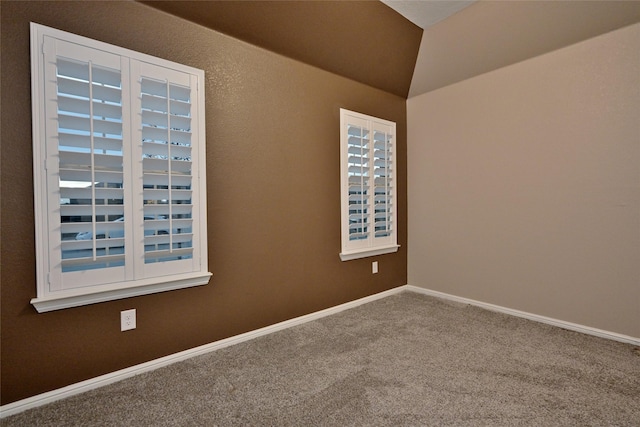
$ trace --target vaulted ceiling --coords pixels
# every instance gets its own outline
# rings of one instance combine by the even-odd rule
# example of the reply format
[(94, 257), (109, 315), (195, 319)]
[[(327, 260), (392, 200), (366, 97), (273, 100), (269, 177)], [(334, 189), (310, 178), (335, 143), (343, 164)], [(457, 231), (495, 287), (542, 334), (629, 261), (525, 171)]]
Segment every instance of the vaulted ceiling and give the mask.
[(449, 17), (425, 29), (412, 81), (409, 97), (415, 96), (573, 44), (640, 21), (640, 1), (598, 1), (564, 0), (542, 1), (493, 1), (479, 0)]
[(640, 21), (640, 1), (590, 0), (507, 1), (469, 0), (442, 1), (432, 0), (335, 1), (172, 1), (138, 0), (148, 5), (272, 51), (403, 97), (411, 97), (563, 47)]

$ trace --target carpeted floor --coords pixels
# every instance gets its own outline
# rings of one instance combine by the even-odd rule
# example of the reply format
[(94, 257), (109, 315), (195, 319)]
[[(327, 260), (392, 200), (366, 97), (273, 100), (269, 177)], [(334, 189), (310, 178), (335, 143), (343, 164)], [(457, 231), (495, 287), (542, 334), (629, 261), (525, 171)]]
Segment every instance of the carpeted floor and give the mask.
[(73, 397), (3, 419), (1, 426), (393, 426), (640, 426), (640, 355), (632, 346), (410, 292), (404, 292), (315, 321), (184, 361)]

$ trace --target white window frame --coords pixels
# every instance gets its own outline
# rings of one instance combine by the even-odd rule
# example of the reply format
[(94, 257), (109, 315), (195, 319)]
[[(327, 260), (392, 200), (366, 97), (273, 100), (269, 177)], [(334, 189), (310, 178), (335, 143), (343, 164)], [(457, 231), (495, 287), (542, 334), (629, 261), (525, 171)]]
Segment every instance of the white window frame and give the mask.
[[(32, 109), (37, 297), (30, 301), (38, 312), (43, 312), (207, 284), (212, 273), (208, 272), (207, 251), (204, 71), (41, 25), (31, 22)], [(52, 41), (77, 47), (78, 52), (88, 52), (98, 58), (110, 56), (120, 63), (119, 71), (122, 83), (122, 143), (124, 219), (128, 222), (123, 235), (124, 266), (119, 269), (123, 274), (110, 275), (110, 268), (62, 273), (60, 178), (58, 159), (58, 110), (50, 107), (57, 92), (56, 63), (47, 63), (45, 51)], [(142, 86), (140, 77), (136, 81), (134, 71), (153, 66), (169, 75), (180, 75), (190, 89), (190, 156), (189, 187), (175, 187), (191, 189), (190, 210), (192, 231), (191, 250), (186, 260), (179, 257), (146, 265), (143, 245), (147, 245), (143, 208), (143, 170), (141, 130), (143, 113), (139, 111)], [(180, 231), (169, 227), (169, 242), (174, 242)], [(164, 216), (170, 225), (177, 223), (173, 216)], [(167, 80), (167, 87), (172, 87), (172, 80)], [(166, 157), (171, 165), (174, 157)], [(172, 249), (175, 243), (164, 244)], [(165, 143), (169, 151), (173, 145)], [(94, 281), (101, 275), (100, 281)]]
[[(341, 239), (342, 245), (340, 259), (344, 261), (373, 256), (396, 252), (399, 247), (397, 243), (397, 190), (396, 167), (396, 124), (391, 121), (340, 108), (341, 204)], [(365, 203), (367, 207), (360, 213), (357, 225), (351, 220), (354, 214), (350, 210), (350, 198), (361, 196), (350, 194), (349, 177), (366, 175), (358, 187), (363, 187), (363, 196), (367, 198)], [(369, 133), (368, 147), (355, 154), (348, 152), (356, 148), (349, 140), (349, 127), (362, 129)], [(376, 203), (384, 203), (385, 209), (378, 220), (384, 223), (384, 230), (376, 234)], [(378, 148), (374, 148), (374, 135), (385, 134), (382, 150), (387, 154), (379, 154)], [(381, 181), (377, 174), (378, 162), (382, 162), (381, 166), (386, 169), (381, 188), (376, 189), (376, 180)], [(354, 237), (354, 226), (361, 227), (366, 224), (359, 238)], [(357, 164), (367, 165), (358, 172), (351, 171), (352, 167), (359, 168)], [(376, 157), (381, 155), (385, 158)]]

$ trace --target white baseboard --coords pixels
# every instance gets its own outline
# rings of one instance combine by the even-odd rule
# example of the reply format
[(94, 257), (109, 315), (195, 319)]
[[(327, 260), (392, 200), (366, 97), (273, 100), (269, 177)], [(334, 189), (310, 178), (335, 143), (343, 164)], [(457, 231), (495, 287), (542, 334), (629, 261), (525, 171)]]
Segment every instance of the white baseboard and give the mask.
[(326, 309), (295, 318), (262, 328), (197, 347), (117, 371), (24, 399), (0, 407), (0, 419), (33, 408), (37, 407), (91, 390), (146, 372), (150, 371), (203, 354), (243, 342), (321, 318), (380, 299), (402, 292), (404, 287), (399, 287)]
[(452, 295), (411, 285), (404, 285), (401, 290), (410, 291), (448, 300), (480, 307), (489, 310), (506, 314), (531, 320), (586, 334), (640, 346), (640, 338), (633, 337), (604, 330), (547, 317), (504, 307), (479, 301)]
[(528, 319), (591, 335), (640, 346), (640, 339), (624, 335), (533, 314), (456, 296), (411, 285), (406, 285), (326, 309), (235, 336), (197, 347), (107, 374), (8, 404), (0, 407), (0, 419), (33, 408), (37, 407), (91, 390), (146, 372), (213, 351), (321, 318), (383, 298), (406, 291), (414, 292), (461, 303), (468, 304), (494, 311)]

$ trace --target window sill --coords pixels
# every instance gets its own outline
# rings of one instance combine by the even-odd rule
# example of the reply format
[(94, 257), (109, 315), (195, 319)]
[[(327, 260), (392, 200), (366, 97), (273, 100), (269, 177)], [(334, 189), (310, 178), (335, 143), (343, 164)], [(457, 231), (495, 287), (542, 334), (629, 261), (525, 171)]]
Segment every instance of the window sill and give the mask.
[(340, 253), (340, 257), (342, 261), (346, 261), (379, 255), (397, 252), (399, 245), (393, 245), (386, 247), (380, 247), (371, 249), (359, 250), (351, 252), (344, 252)]
[(169, 278), (165, 277), (160, 277), (153, 280), (145, 280), (139, 281), (133, 286), (122, 287), (125, 284), (112, 284), (107, 286), (95, 287), (90, 290), (78, 289), (71, 291), (64, 291), (53, 293), (48, 296), (32, 299), (31, 303), (39, 313), (86, 305), (120, 299), (185, 288), (206, 285), (209, 281), (212, 274), (208, 272), (206, 273), (196, 273), (173, 276)]

